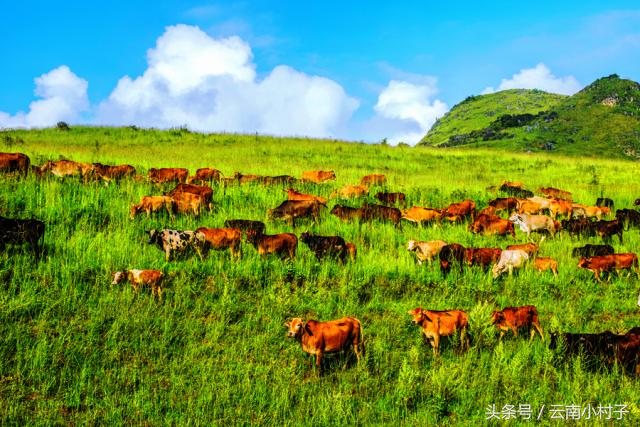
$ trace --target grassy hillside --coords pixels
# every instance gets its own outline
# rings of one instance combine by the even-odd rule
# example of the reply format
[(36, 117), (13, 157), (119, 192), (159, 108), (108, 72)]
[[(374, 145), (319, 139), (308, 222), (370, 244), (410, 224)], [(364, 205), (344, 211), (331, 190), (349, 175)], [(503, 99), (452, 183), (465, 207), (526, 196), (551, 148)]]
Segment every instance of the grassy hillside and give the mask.
[[(502, 149), (516, 151), (547, 151), (576, 156), (600, 156), (637, 159), (640, 155), (640, 85), (633, 81), (621, 79), (615, 74), (595, 81), (584, 89), (571, 97), (564, 97), (555, 105), (551, 105), (537, 116), (515, 115), (509, 112), (509, 116), (495, 117), (493, 121), (480, 130), (476, 125), (481, 113), (467, 114), (461, 124), (444, 132), (436, 127), (424, 138), (423, 143), (442, 147), (462, 145)], [(471, 110), (462, 103), (451, 110), (454, 115), (458, 109)], [(490, 105), (491, 101), (482, 96), (480, 100)], [(437, 138), (431, 136), (433, 131)]]
[[(640, 415), (638, 380), (615, 369), (590, 368), (580, 357), (563, 362), (544, 342), (508, 336), (500, 343), (488, 321), (491, 310), (511, 305), (536, 304), (548, 340), (551, 331), (596, 332), (608, 329), (619, 333), (639, 324), (637, 279), (622, 276), (603, 284), (594, 283), (589, 272), (578, 270), (570, 248), (598, 239), (574, 240), (565, 235), (543, 242), (540, 254), (559, 260), (559, 278), (527, 268), (519, 274), (493, 281), (489, 273), (470, 267), (444, 278), (436, 266), (418, 266), (405, 244), (410, 239), (441, 239), (469, 246), (504, 247), (514, 239), (471, 235), (463, 225), (402, 226), (344, 223), (325, 212), (318, 224), (302, 223), (295, 231), (280, 222), (267, 222), (267, 232), (303, 231), (342, 236), (358, 246), (358, 260), (344, 266), (332, 261), (318, 262), (302, 243), (294, 263), (260, 258), (252, 246), (243, 243), (243, 258), (235, 263), (227, 252), (212, 253), (204, 262), (190, 256), (166, 263), (160, 250), (146, 244), (145, 229), (168, 227), (183, 229), (221, 226), (228, 217), (266, 220), (266, 210), (284, 200), (282, 189), (250, 185), (214, 190), (215, 210), (198, 218), (181, 216), (172, 221), (164, 215), (128, 220), (128, 207), (145, 195), (168, 191), (144, 182), (126, 181), (114, 185), (82, 184), (75, 180), (0, 178), (0, 215), (46, 221), (45, 258), (36, 265), (24, 250), (0, 251), (0, 425), (94, 424), (99, 425), (482, 425), (487, 405), (530, 404), (535, 414), (544, 405), (627, 404), (629, 412), (623, 424), (635, 425)], [(217, 167), (229, 176), (233, 171), (299, 175), (303, 169), (334, 169), (339, 179), (334, 183), (296, 188), (326, 196), (339, 186), (356, 183), (364, 173), (386, 173), (391, 191), (405, 191), (410, 205), (440, 206), (469, 197), (483, 207), (494, 195), (484, 189), (505, 179), (525, 182), (530, 189), (551, 185), (572, 191), (577, 201), (591, 204), (602, 194), (614, 199), (617, 207), (629, 207), (640, 194), (637, 165), (632, 162), (556, 156), (496, 153), (490, 150), (420, 150), (325, 141), (230, 135), (202, 135), (181, 131), (147, 131), (130, 129), (74, 128), (67, 132), (50, 130), (0, 133), (0, 151), (22, 151), (36, 163), (65, 156), (76, 160), (134, 164), (142, 173), (151, 166)], [(284, 320), (298, 316), (328, 320), (348, 315), (358, 317), (363, 323), (367, 357), (359, 367), (351, 357), (326, 357), (326, 375), (318, 377), (298, 344), (285, 338)], [(434, 309), (460, 308), (469, 312), (473, 342), (469, 352), (458, 353), (449, 339), (444, 338), (439, 359), (435, 359), (406, 312), (418, 306)], [(161, 268), (167, 277), (164, 303), (156, 302), (148, 292), (134, 293), (129, 285), (110, 286), (110, 272), (125, 268)], [(623, 243), (612, 243), (618, 252), (640, 252), (638, 231), (627, 232)], [(543, 424), (552, 424), (546, 411)], [(518, 231), (516, 242), (527, 239)]]

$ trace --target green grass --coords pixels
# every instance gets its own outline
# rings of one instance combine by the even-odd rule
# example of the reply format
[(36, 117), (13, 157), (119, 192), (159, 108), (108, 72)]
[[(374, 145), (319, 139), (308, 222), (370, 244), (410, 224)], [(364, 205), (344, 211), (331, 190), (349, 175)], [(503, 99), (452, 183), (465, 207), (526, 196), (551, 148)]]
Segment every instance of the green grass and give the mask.
[[(203, 262), (188, 256), (165, 264), (161, 250), (146, 244), (145, 229), (169, 227), (184, 229), (221, 226), (228, 217), (266, 220), (266, 211), (286, 198), (281, 189), (250, 185), (214, 190), (215, 210), (198, 218), (180, 216), (173, 222), (165, 215), (128, 220), (128, 207), (144, 196), (169, 190), (129, 180), (115, 185), (83, 185), (75, 181), (0, 178), (0, 215), (41, 219), (47, 224), (44, 259), (36, 265), (25, 250), (0, 254), (0, 425), (98, 424), (188, 425), (253, 424), (282, 425), (482, 425), (487, 405), (531, 404), (534, 410), (544, 404), (629, 404), (628, 425), (636, 425), (640, 412), (637, 380), (614, 369), (589, 369), (576, 357), (563, 364), (544, 342), (507, 337), (500, 344), (488, 322), (491, 310), (509, 305), (536, 304), (544, 331), (596, 332), (606, 330), (623, 331), (640, 324), (637, 304), (638, 280), (614, 277), (609, 284), (597, 284), (569, 254), (572, 247), (597, 240), (573, 241), (566, 235), (542, 243), (541, 255), (555, 257), (561, 266), (558, 279), (529, 269), (493, 282), (489, 274), (474, 268), (444, 278), (435, 266), (418, 266), (405, 246), (409, 239), (441, 239), (469, 246), (504, 247), (514, 239), (470, 235), (463, 226), (394, 227), (388, 224), (361, 225), (341, 222), (325, 211), (319, 224), (303, 223), (294, 231), (342, 236), (358, 246), (358, 261), (344, 265), (329, 261), (319, 263), (302, 243), (294, 262), (260, 258), (252, 246), (243, 243), (243, 259), (235, 263), (227, 252), (214, 252)], [(52, 129), (0, 133), (0, 151), (26, 152), (36, 164), (63, 156), (76, 160), (134, 164), (141, 173), (151, 166), (216, 167), (228, 176), (234, 172), (299, 175), (305, 169), (335, 169), (337, 182), (319, 186), (302, 185), (297, 188), (326, 196), (339, 186), (356, 183), (367, 173), (385, 173), (391, 191), (405, 191), (410, 205), (439, 207), (469, 196), (482, 208), (493, 195), (485, 189), (504, 180), (523, 181), (532, 189), (548, 185), (570, 190), (577, 201), (591, 204), (602, 194), (615, 200), (617, 208), (629, 207), (640, 194), (638, 167), (634, 162), (475, 150), (414, 149), (315, 140), (234, 135), (203, 135), (186, 132), (99, 128), (73, 128), (68, 133)], [(363, 323), (367, 355), (360, 367), (349, 357), (326, 357), (325, 376), (318, 377), (298, 344), (285, 338), (284, 320), (298, 316), (327, 320), (348, 315), (358, 317)], [(406, 311), (418, 306), (434, 309), (459, 308), (470, 313), (472, 348), (460, 355), (448, 339), (443, 340), (440, 359), (434, 359)], [(110, 272), (125, 268), (160, 268), (167, 277), (164, 303), (159, 303), (147, 292), (134, 293), (130, 285), (110, 286)], [(638, 231), (629, 231), (622, 246), (614, 240), (617, 252), (640, 252)], [(268, 233), (292, 231), (285, 223), (267, 222)], [(518, 231), (516, 242), (526, 240)]]

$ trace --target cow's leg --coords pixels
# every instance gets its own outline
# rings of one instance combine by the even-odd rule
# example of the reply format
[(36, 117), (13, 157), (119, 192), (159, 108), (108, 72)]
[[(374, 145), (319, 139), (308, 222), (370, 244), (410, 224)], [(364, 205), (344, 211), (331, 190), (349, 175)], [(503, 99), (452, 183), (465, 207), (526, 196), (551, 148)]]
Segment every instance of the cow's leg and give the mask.
[(533, 323), (533, 325), (535, 329), (534, 331), (532, 328), (532, 335), (531, 337), (532, 339), (535, 334), (535, 330), (539, 333), (543, 342), (545, 341), (543, 331), (539, 323), (537, 321)]
[(467, 334), (467, 328), (463, 327), (460, 332), (460, 345), (463, 350), (469, 348), (469, 344)]
[(319, 373), (322, 374), (322, 365), (323, 351), (319, 349), (316, 353), (316, 368), (317, 368)]
[(501, 341), (505, 334), (505, 331), (501, 329), (500, 332), (499, 337), (499, 341)]
[(517, 336), (518, 338), (518, 332), (517, 328), (513, 325), (512, 324), (508, 324), (508, 326), (511, 330), (516, 338)]
[(435, 333), (433, 337), (431, 343), (433, 347), (433, 353), (434, 357), (437, 357), (439, 354), (439, 346), (440, 338), (439, 334)]
[(168, 262), (170, 258), (171, 254), (171, 248), (167, 246), (165, 249), (165, 261)]

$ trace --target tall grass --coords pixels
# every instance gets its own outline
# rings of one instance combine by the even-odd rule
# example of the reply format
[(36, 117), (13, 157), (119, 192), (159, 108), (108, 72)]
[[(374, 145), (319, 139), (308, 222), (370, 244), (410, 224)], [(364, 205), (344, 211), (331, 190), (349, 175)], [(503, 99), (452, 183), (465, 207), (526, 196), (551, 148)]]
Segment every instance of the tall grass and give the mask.
[[(147, 244), (145, 230), (156, 228), (194, 229), (200, 226), (217, 227), (230, 218), (266, 220), (266, 211), (286, 198), (280, 187), (249, 185), (214, 189), (214, 211), (198, 217), (179, 216), (173, 221), (165, 214), (128, 220), (128, 207), (144, 196), (169, 190), (134, 180), (106, 186), (70, 180), (0, 178), (0, 214), (7, 217), (38, 218), (47, 224), (44, 259), (36, 265), (27, 252), (14, 247), (0, 254), (0, 424), (149, 424), (209, 425), (226, 424), (309, 425), (376, 424), (475, 425), (484, 423), (487, 405), (629, 404), (628, 425), (638, 421), (638, 381), (615, 368), (589, 367), (579, 357), (563, 361), (540, 340), (504, 338), (501, 343), (488, 323), (491, 310), (509, 305), (536, 304), (545, 334), (555, 330), (579, 332), (624, 331), (639, 324), (637, 279), (614, 276), (610, 283), (598, 284), (571, 258), (571, 248), (598, 239), (574, 240), (565, 235), (542, 242), (541, 255), (555, 257), (561, 266), (558, 279), (528, 268), (514, 276), (492, 281), (490, 274), (472, 267), (444, 278), (435, 266), (418, 266), (406, 247), (408, 239), (438, 239), (479, 247), (504, 247), (514, 239), (471, 235), (464, 226), (432, 225), (423, 227), (344, 223), (325, 212), (318, 224), (303, 221), (294, 231), (342, 236), (359, 247), (356, 263), (319, 262), (302, 243), (294, 263), (261, 257), (245, 242), (241, 261), (234, 261), (228, 252), (213, 252), (203, 262), (190, 255), (165, 263), (162, 252)], [(134, 164), (142, 172), (151, 166), (216, 167), (228, 176), (234, 172), (299, 175), (305, 169), (334, 169), (339, 179), (334, 184), (296, 186), (326, 197), (338, 186), (357, 183), (365, 173), (385, 173), (389, 190), (406, 192), (410, 205), (440, 206), (469, 197), (483, 207), (493, 195), (485, 189), (506, 179), (524, 181), (530, 189), (550, 185), (572, 191), (576, 200), (592, 205), (601, 194), (614, 199), (617, 207), (629, 207), (640, 194), (637, 164), (631, 162), (503, 154), (492, 152), (396, 148), (325, 141), (232, 135), (202, 135), (179, 131), (137, 131), (132, 129), (74, 128), (67, 133), (56, 130), (3, 132), (0, 136), (0, 151), (24, 151), (36, 163), (62, 156), (76, 160)], [(285, 338), (284, 321), (293, 316), (327, 320), (348, 315), (362, 320), (368, 355), (359, 367), (351, 356), (326, 357), (324, 376), (318, 376), (298, 344)], [(470, 313), (472, 348), (459, 354), (453, 340), (444, 339), (439, 359), (435, 359), (405, 312), (417, 306), (434, 309), (459, 308)], [(110, 286), (110, 272), (126, 268), (159, 268), (167, 275), (165, 299), (161, 304), (147, 292), (135, 293), (129, 285)], [(617, 252), (640, 252), (638, 231), (628, 231), (623, 244), (613, 241)], [(292, 231), (285, 223), (267, 222), (268, 233)], [(346, 203), (356, 206), (371, 198)], [(527, 239), (518, 232), (516, 242)]]

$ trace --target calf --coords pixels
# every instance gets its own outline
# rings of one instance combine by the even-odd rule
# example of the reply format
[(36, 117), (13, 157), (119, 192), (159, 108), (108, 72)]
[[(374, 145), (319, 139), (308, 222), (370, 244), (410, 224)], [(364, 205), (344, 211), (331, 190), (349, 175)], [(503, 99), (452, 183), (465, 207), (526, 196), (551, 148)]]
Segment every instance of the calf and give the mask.
[(440, 218), (442, 214), (442, 210), (438, 209), (434, 209), (421, 207), (417, 206), (413, 206), (412, 208), (408, 209), (403, 209), (401, 212), (401, 218), (411, 222), (416, 223), (420, 225), (427, 223)]
[(327, 256), (332, 257), (337, 257), (340, 261), (344, 263), (348, 254), (348, 250), (346, 246), (346, 243), (342, 237), (336, 236), (317, 236), (312, 235), (308, 232), (303, 232), (300, 237), (300, 241), (306, 244), (316, 257), (319, 260)]
[(544, 340), (544, 335), (538, 319), (537, 307), (529, 305), (530, 306), (508, 307), (500, 311), (492, 311), (492, 322), (500, 331), (500, 340), (504, 335), (506, 331), (511, 330), (516, 338), (518, 335), (518, 330), (522, 328), (529, 328), (531, 341), (535, 335), (537, 330), (543, 342)]
[(199, 250), (197, 250), (197, 241), (194, 232), (189, 230), (182, 231), (167, 229), (159, 230), (153, 229), (148, 232), (149, 238), (147, 244), (155, 244), (157, 247), (165, 252), (165, 261), (169, 261), (173, 252), (185, 253), (190, 248), (195, 249), (200, 254)]
[(442, 273), (446, 276), (450, 272), (452, 265), (456, 265), (462, 270), (463, 263), (465, 258), (465, 248), (461, 245), (456, 243), (452, 243), (447, 245), (442, 248), (439, 255), (440, 267)]
[(288, 328), (287, 336), (300, 342), (303, 351), (309, 354), (316, 356), (316, 366), (318, 370), (322, 370), (322, 359), (325, 353), (332, 353), (341, 352), (352, 348), (356, 355), (358, 362), (365, 352), (362, 327), (361, 323), (358, 319), (350, 317), (346, 317), (341, 319), (325, 322), (319, 322), (315, 320), (311, 320), (305, 321), (301, 318), (295, 318), (283, 325)]
[(526, 233), (529, 239), (531, 232), (548, 231), (552, 237), (555, 236), (556, 229), (554, 221), (550, 217), (543, 215), (514, 214), (508, 219), (519, 227), (522, 231)]
[(35, 257), (37, 261), (40, 257), (41, 249), (39, 243), (44, 236), (45, 228), (44, 222), (32, 219), (11, 219), (0, 216), (0, 249), (3, 250), (7, 244), (27, 244)]
[(504, 272), (508, 271), (509, 275), (511, 276), (514, 270), (522, 268), (529, 259), (529, 255), (525, 251), (519, 250), (504, 250), (501, 254), (500, 258), (498, 262), (493, 268), (493, 275), (494, 279), (496, 278)]
[(288, 200), (307, 200), (316, 201), (322, 204), (326, 205), (327, 199), (322, 197), (310, 194), (306, 194), (298, 192), (291, 188), (287, 189), (289, 190), (284, 190), (287, 192)]
[(256, 231), (258, 235), (259, 234), (264, 234), (266, 227), (264, 223), (260, 221), (247, 220), (241, 219), (234, 219), (230, 220), (226, 220), (224, 223), (224, 228), (236, 228), (240, 230), (245, 234), (250, 230)]
[(509, 221), (493, 215), (480, 214), (469, 227), (469, 231), (476, 233), (481, 233), (489, 235), (493, 235), (495, 234), (503, 236), (509, 234), (515, 238), (515, 232), (513, 224)]
[(613, 247), (609, 245), (596, 245), (588, 244), (581, 247), (577, 247), (572, 250), (572, 257), (586, 257), (610, 255), (616, 253)]
[(380, 192), (376, 193), (375, 198), (384, 204), (391, 205), (398, 203), (404, 204), (406, 197), (405, 193), (397, 192), (391, 192), (393, 193), (385, 192)]
[[(630, 270), (629, 276), (631, 274), (631, 270), (634, 270), (640, 279), (640, 272), (638, 269), (638, 258), (636, 254), (632, 253), (625, 253), (623, 254), (617, 254), (601, 256), (596, 256), (588, 258), (581, 258), (578, 264), (578, 268), (583, 268), (593, 272), (594, 276), (597, 281), (601, 281), (600, 278), (601, 273), (606, 272), (610, 272), (614, 270), (618, 273), (622, 270)], [(608, 279), (610, 281), (610, 275)]]
[(428, 241), (422, 241), (410, 240), (408, 243), (407, 250), (415, 253), (417, 261), (420, 266), (424, 261), (431, 263), (433, 259), (439, 255), (443, 247), (444, 247), (448, 244), (442, 240)]
[(163, 277), (163, 273), (158, 270), (143, 270), (133, 269), (131, 270), (120, 271), (113, 273), (113, 278), (112, 285), (120, 284), (124, 279), (130, 282), (136, 292), (143, 286), (151, 287), (152, 295), (157, 296), (159, 301), (162, 302), (162, 294), (163, 292), (161, 284)]
[(558, 266), (557, 262), (553, 258), (543, 257), (539, 257), (534, 259), (534, 266), (537, 271), (542, 272), (550, 270), (556, 278), (558, 274), (557, 270)]
[(407, 312), (412, 316), (412, 323), (420, 326), (425, 339), (429, 341), (433, 349), (433, 355), (438, 357), (439, 351), (440, 336), (451, 336), (460, 330), (460, 344), (462, 348), (469, 348), (469, 341), (467, 336), (468, 324), (468, 316), (464, 311), (458, 310), (446, 310), (442, 311), (424, 310), (419, 307)]
[(477, 265), (481, 267), (486, 270), (490, 265), (498, 261), (500, 257), (502, 250), (498, 248), (467, 248), (465, 251), (465, 257), (469, 266)]
[(367, 175), (362, 178), (359, 185), (363, 185), (368, 187), (373, 186), (381, 186), (385, 185), (387, 180), (385, 175), (381, 174), (370, 174), (372, 175)]
[(287, 200), (282, 203), (276, 208), (268, 210), (268, 217), (271, 219), (278, 219), (290, 222), (295, 228), (295, 222), (296, 218), (311, 216), (316, 223), (318, 221), (321, 207), (327, 207), (315, 200)]
[(241, 253), (242, 231), (236, 228), (207, 228), (201, 227), (195, 230), (196, 239), (198, 243), (198, 249), (203, 251), (204, 255), (206, 255), (210, 249), (219, 250), (229, 249), (232, 255), (233, 256), (240, 257)]
[(138, 205), (133, 205), (130, 209), (130, 219), (133, 220), (138, 213), (145, 211), (148, 218), (152, 212), (158, 212), (165, 208), (169, 215), (173, 219), (173, 214), (176, 209), (176, 204), (173, 198), (169, 196), (144, 196)]
[(355, 261), (357, 257), (357, 248), (354, 243), (346, 242), (345, 245), (347, 249), (347, 251), (352, 261)]
[(283, 258), (295, 259), (295, 255), (297, 247), (298, 240), (295, 234), (287, 233), (268, 235), (260, 234), (250, 229), (246, 234), (247, 241), (253, 245), (257, 250), (259, 254), (263, 257), (270, 254), (275, 254)]

